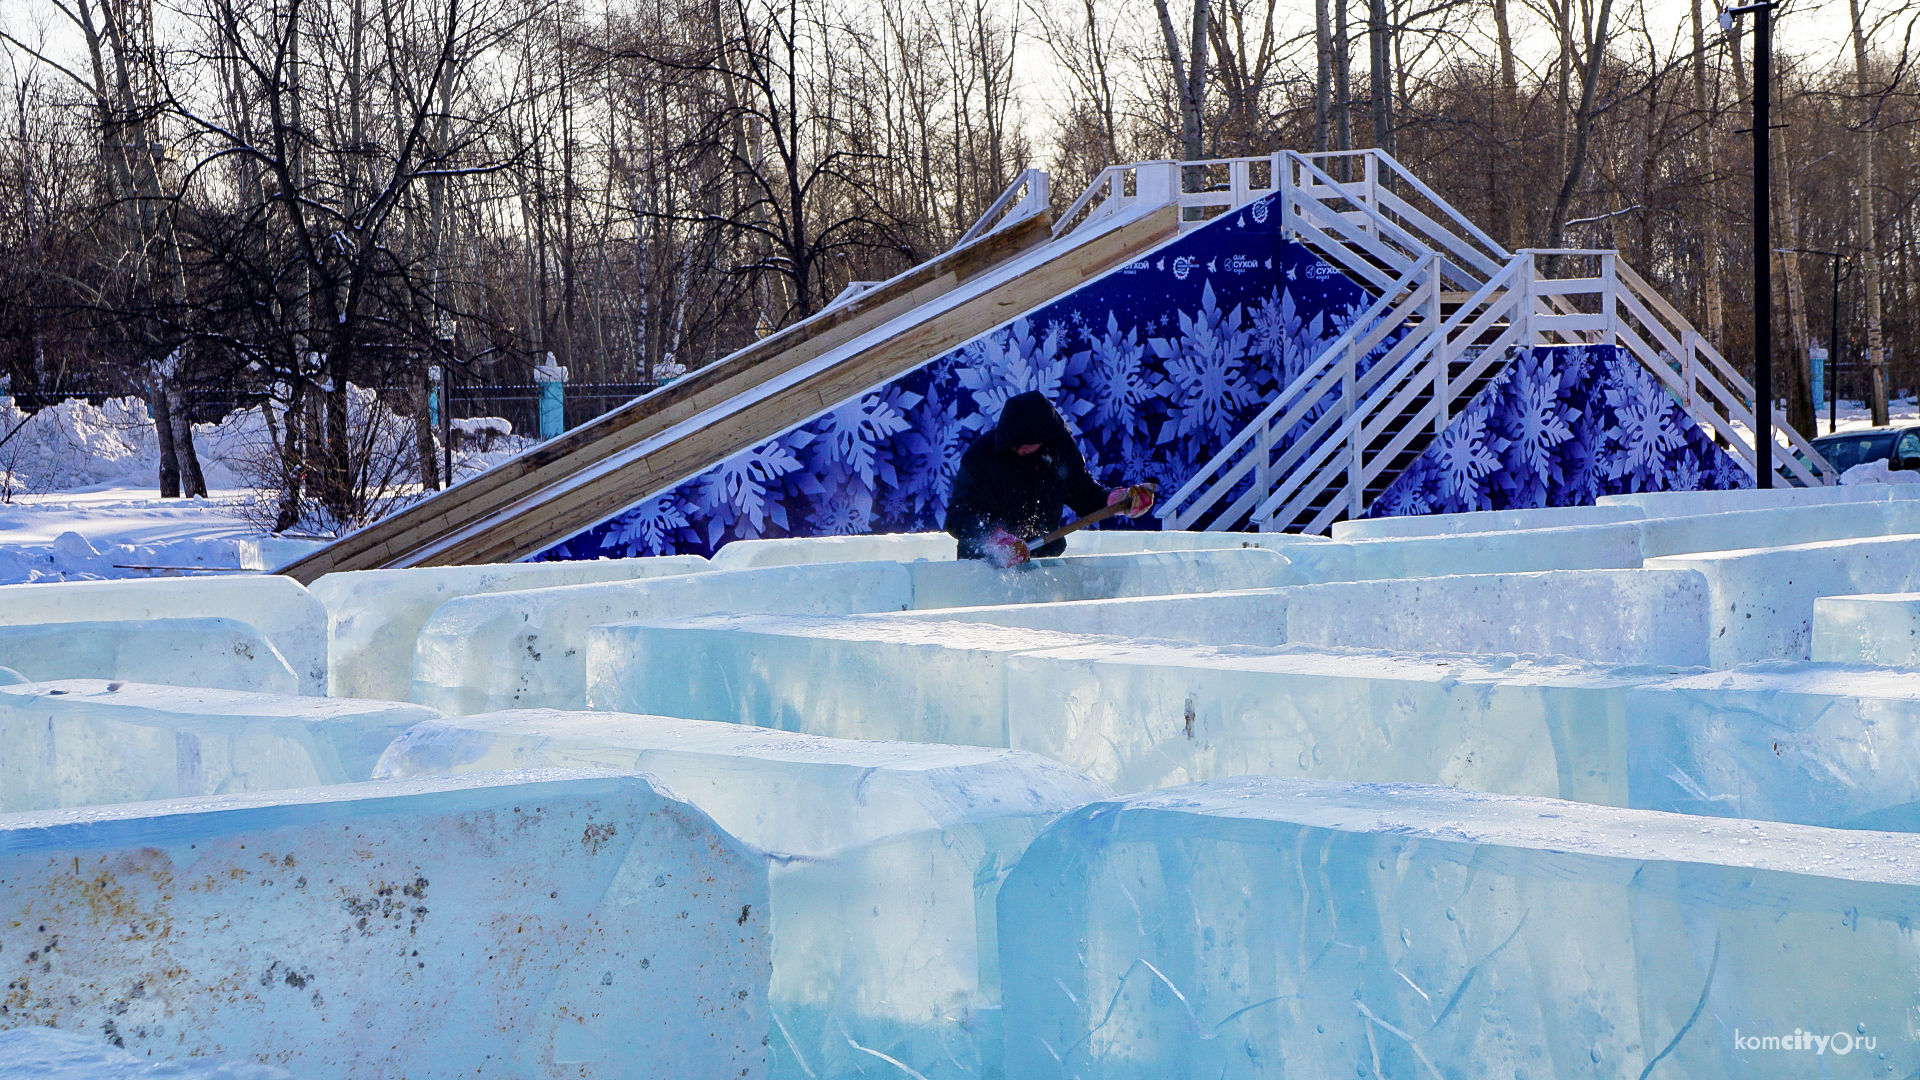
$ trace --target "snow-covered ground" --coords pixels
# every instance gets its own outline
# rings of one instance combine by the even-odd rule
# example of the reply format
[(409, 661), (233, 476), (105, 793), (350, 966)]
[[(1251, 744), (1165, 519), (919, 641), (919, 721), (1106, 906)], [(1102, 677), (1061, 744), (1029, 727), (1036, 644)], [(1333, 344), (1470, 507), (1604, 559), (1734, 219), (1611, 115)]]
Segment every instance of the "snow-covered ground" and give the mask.
[[(258, 409), (240, 410), (216, 424), (195, 424), (196, 450), (211, 494), (206, 498), (162, 499), (158, 492), (158, 445), (144, 403), (136, 398), (115, 399), (96, 406), (74, 399), (26, 416), (7, 398), (0, 398), (0, 439), (14, 434), (0, 445), (0, 584), (272, 569), (308, 551), (326, 538), (302, 533), (273, 534), (267, 527), (274, 493), (258, 494), (249, 480), (262, 474), (255, 463), (271, 445)], [(529, 440), (509, 436), (495, 439), (495, 450), (456, 452), (455, 473), (462, 478), (492, 466), (529, 445)], [(507, 421), (494, 419), (489, 426), (495, 436)]]

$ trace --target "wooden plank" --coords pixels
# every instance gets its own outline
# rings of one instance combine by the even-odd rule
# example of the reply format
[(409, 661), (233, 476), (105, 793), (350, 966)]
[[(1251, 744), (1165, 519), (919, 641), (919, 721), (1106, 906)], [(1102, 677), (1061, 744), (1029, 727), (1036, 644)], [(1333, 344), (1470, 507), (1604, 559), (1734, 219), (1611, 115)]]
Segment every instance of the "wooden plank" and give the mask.
[(1067, 291), (1108, 269), (1129, 262), (1178, 234), (1177, 208), (1170, 207), (1089, 242), (848, 359), (811, 376), (790, 391), (755, 402), (725, 422), (705, 426), (569, 490), (534, 492), (463, 526), (442, 543), (422, 545), (395, 562), (402, 565), (459, 565), (510, 560), (526, 556), (611, 516), (649, 494), (663, 490), (830, 407), (903, 372)]
[(1041, 214), (923, 264), (841, 305), (753, 344), (656, 391), (567, 432), (470, 479), (367, 526), (282, 569), (305, 584), (332, 570), (374, 568), (438, 535), (481, 518), (589, 464), (635, 444), (793, 368), (942, 295), (1051, 239), (1048, 225)]

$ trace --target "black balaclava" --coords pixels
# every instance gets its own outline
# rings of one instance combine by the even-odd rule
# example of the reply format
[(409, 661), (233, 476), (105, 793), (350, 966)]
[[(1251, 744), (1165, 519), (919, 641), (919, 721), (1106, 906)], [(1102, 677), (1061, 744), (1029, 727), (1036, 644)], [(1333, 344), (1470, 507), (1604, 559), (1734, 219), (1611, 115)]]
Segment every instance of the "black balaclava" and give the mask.
[(1068, 438), (1069, 434), (1064, 422), (1048, 399), (1040, 391), (1027, 391), (1007, 400), (995, 429), (995, 449), (1002, 453), (1011, 453), (1019, 446), (1033, 444), (1049, 445)]

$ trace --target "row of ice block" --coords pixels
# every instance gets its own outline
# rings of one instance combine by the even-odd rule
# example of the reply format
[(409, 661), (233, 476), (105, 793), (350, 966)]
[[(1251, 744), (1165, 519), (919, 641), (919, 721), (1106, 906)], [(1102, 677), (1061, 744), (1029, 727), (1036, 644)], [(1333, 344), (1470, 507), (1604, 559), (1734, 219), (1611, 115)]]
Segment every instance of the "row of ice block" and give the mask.
[[(0, 815), (0, 966), (26, 956), (0, 1022), (108, 1032), (138, 1051), (263, 1054), (306, 1075), (699, 1075), (856, 1076), (875, 1062), (900, 1061), (928, 1076), (995, 1076), (1001, 1067), (995, 893), (1027, 844), (1055, 815), (1113, 793), (1050, 760), (1005, 750), (831, 740), (696, 721), (601, 713), (520, 712), (421, 721), (387, 747), (376, 782), (285, 792)], [(611, 785), (566, 768), (646, 775), (645, 783)], [(68, 737), (86, 718), (62, 713), (43, 725)], [(420, 785), (422, 777), (480, 772), (470, 783)], [(479, 1041), (439, 1060), (431, 1043)], [(176, 716), (173, 729), (189, 733), (206, 722)], [(744, 1012), (710, 1029), (716, 1007)], [(609, 797), (642, 807), (606, 813)]]
[(1433, 783), (1511, 794), (1551, 796), (1603, 804), (1837, 826), (1920, 827), (1920, 672), (1802, 663), (1753, 665), (1730, 671), (1284, 646), (1219, 648), (1106, 639), (1027, 628), (860, 617), (734, 615), (598, 627), (590, 635), (588, 699), (595, 708), (716, 720), (831, 736), (1005, 746), (1049, 756), (1126, 793), (1241, 775)]
[(308, 791), (0, 817), (0, 961), (10, 968), (4, 1022), (101, 1033), (131, 1051), (265, 1060), (300, 1075), (928, 1077), (1611, 1076), (1909, 1075), (1920, 1062), (1905, 1019), (1919, 988), (1910, 921), (1920, 899), (1920, 841), (1910, 835), (1683, 816), (1441, 789), (1247, 777), (1115, 799), (1088, 781), (1020, 754), (840, 743), (648, 718), (544, 713), (431, 722), (394, 745), (385, 770), (441, 773), (552, 760), (650, 772), (544, 770), (381, 781)]
[(979, 561), (852, 562), (710, 572), (660, 580), (624, 581), (463, 597), (443, 604), (430, 617), (415, 643), (412, 700), (450, 713), (463, 714), (529, 707), (577, 708), (586, 706), (586, 647), (590, 628), (607, 623), (737, 611), (807, 614), (837, 614), (1155, 594), (1200, 593), (1296, 583), (1287, 557), (1269, 549), (1237, 548), (1047, 559), (1015, 573), (997, 570)]

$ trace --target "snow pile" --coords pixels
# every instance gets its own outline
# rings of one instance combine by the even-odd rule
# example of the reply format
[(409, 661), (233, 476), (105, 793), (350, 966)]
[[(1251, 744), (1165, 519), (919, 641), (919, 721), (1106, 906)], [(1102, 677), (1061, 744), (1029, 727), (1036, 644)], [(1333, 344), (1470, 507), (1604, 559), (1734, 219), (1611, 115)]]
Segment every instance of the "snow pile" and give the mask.
[(1920, 483), (1920, 473), (1890, 469), (1887, 459), (1879, 459), (1859, 464), (1844, 471), (1837, 480), (1840, 485), (1884, 484), (1909, 484)]
[[(71, 399), (28, 415), (10, 398), (0, 398), (0, 437), (12, 433), (0, 450), (0, 498), (9, 500), (18, 493), (40, 493), (117, 484), (155, 484), (159, 458), (157, 438), (144, 400), (132, 396), (107, 400), (97, 407), (82, 399)], [(200, 446), (203, 470), (210, 487), (238, 487), (238, 480), (216, 445), (221, 442), (211, 425), (196, 425), (196, 439), (208, 439)]]

